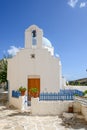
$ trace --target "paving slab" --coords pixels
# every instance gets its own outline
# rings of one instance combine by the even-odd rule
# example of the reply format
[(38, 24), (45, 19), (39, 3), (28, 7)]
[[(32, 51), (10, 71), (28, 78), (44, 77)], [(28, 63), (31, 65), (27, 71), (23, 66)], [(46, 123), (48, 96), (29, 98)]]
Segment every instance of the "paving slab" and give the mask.
[(64, 124), (62, 118), (57, 115), (58, 116), (32, 116), (28, 110), (24, 112), (20, 112), (19, 110), (12, 108), (8, 108), (5, 106), (0, 106), (0, 130), (78, 130), (76, 129), (81, 130), (87, 130), (87, 123), (81, 116), (77, 116), (77, 119), (74, 120), (76, 120), (74, 126), (72, 122), (72, 125), (66, 124)]

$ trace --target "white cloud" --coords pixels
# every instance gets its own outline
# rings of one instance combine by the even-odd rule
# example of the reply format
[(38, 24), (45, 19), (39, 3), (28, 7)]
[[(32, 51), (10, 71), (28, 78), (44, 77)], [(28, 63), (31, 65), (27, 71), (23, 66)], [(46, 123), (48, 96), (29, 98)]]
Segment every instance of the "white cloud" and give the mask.
[(72, 7), (73, 9), (75, 7), (78, 1), (79, 0), (69, 0), (68, 3), (68, 5)]
[(56, 52), (55, 56), (59, 58), (59, 56)]
[(82, 8), (86, 7), (87, 2), (86, 4), (86, 2), (81, 2), (80, 4), (80, 8)]
[(14, 46), (10, 46), (10, 49), (7, 50), (7, 53), (12, 56), (15, 56), (18, 51), (19, 53), (20, 47), (18, 48)]

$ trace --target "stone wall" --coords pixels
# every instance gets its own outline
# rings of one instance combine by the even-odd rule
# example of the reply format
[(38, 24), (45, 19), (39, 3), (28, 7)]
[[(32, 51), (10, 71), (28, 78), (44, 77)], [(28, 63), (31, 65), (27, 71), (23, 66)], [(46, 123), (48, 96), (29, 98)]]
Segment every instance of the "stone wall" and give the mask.
[(81, 106), (81, 111), (84, 116), (84, 117), (87, 122), (87, 106), (85, 105), (81, 105), (82, 107)]
[(3, 91), (5, 92), (0, 92), (0, 103), (6, 103), (8, 100), (8, 91)]

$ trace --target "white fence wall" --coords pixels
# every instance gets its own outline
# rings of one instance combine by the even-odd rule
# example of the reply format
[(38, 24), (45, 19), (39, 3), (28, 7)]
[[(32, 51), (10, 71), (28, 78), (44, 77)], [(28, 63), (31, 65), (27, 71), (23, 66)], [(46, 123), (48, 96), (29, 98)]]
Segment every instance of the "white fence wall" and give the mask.
[(69, 85), (64, 87), (66, 88), (64, 89), (74, 89), (78, 90), (83, 91), (87, 90), (87, 86), (75, 86)]
[(73, 105), (74, 107), (74, 112), (80, 112), (81, 111), (81, 107), (77, 102), (77, 104), (73, 102), (75, 101), (39, 101), (39, 98), (32, 98), (31, 101), (31, 111), (33, 115), (58, 115), (63, 113), (64, 112), (68, 112), (68, 108)]
[[(87, 106), (80, 103), (81, 102), (69, 101), (39, 101), (39, 98), (32, 98), (31, 101), (31, 111), (32, 115), (58, 115), (63, 113), (64, 112), (68, 112), (68, 108), (73, 105), (73, 108), (74, 112), (81, 112), (84, 116), (84, 117), (87, 122)], [(12, 97), (11, 104), (12, 105), (19, 109), (20, 110), (26, 110), (27, 104), (25, 102), (25, 96), (19, 96), (21, 97), (17, 98)]]
[(12, 105), (20, 110), (24, 110), (26, 106), (25, 101), (25, 96), (19, 96), (19, 98), (11, 97), (11, 101), (9, 105)]

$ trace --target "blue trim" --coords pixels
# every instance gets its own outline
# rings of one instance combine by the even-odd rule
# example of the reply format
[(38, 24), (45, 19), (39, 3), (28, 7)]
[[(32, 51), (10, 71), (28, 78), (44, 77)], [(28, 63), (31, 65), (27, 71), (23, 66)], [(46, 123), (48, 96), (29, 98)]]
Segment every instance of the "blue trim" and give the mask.
[(45, 92), (41, 93), (40, 92), (40, 96), (39, 100), (47, 100), (45, 101), (50, 100), (63, 100), (61, 101), (66, 100), (74, 100), (74, 95), (77, 94), (80, 96), (83, 96), (83, 92), (78, 90), (64, 89), (66, 90), (60, 90), (60, 92), (58, 93), (43, 93)]
[(12, 97), (19, 98), (19, 96), (22, 94), (18, 91), (12, 90)]

